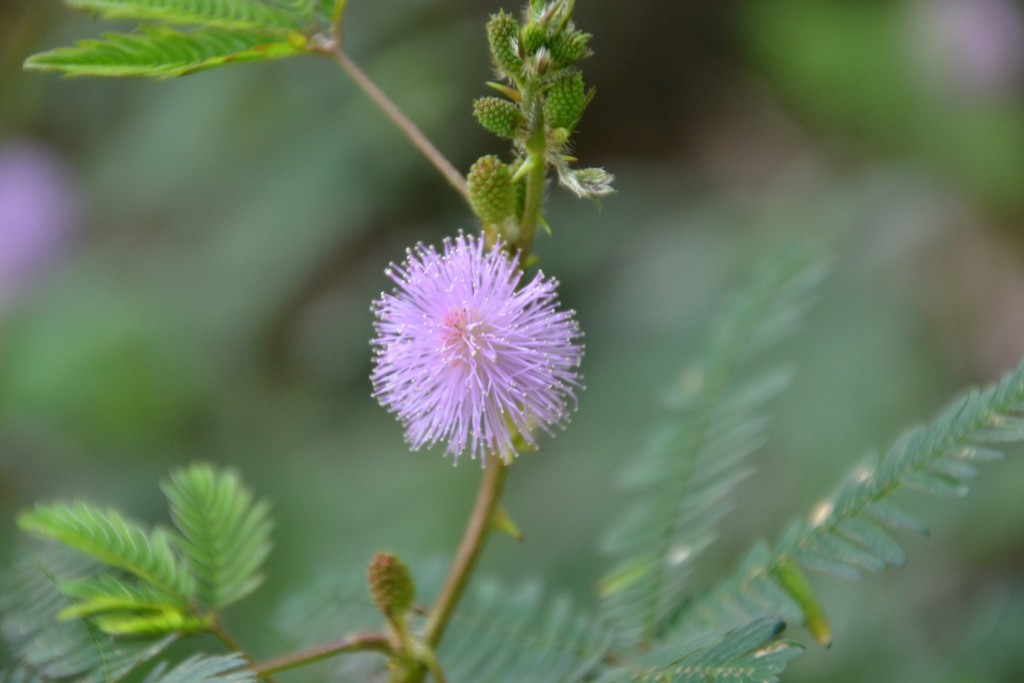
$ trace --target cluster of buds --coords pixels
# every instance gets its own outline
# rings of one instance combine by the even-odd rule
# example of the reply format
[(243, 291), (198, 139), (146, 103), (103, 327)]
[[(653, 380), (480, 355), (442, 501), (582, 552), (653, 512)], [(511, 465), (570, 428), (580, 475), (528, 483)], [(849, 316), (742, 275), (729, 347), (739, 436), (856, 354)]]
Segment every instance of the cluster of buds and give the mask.
[(468, 178), (471, 202), (487, 233), (515, 242), (514, 228), (522, 210), (522, 181), (528, 170), (532, 141), (541, 140), (543, 145), (543, 164), (556, 170), (562, 183), (580, 196), (595, 198), (610, 193), (612, 176), (601, 169), (571, 169), (570, 138), (595, 91), (587, 88), (577, 64), (591, 54), (589, 43), (591, 35), (577, 29), (571, 19), (574, 0), (531, 0), (521, 21), (503, 11), (491, 16), (487, 24), (487, 35), (492, 61), (499, 81), (488, 84), (502, 96), (481, 97), (474, 102), (473, 113), (483, 127), (494, 134), (512, 141), (516, 156), (510, 164), (504, 164), (493, 156), (483, 157), (474, 164)]
[(559, 72), (574, 65), (591, 54), (589, 46), (590, 34), (577, 30), (570, 18), (573, 5), (572, 0), (555, 0), (551, 2), (531, 2), (526, 11), (525, 21), (521, 23), (504, 11), (492, 15), (487, 25), (487, 34), (494, 65), (500, 76), (521, 89), (530, 83), (553, 76), (557, 77)]

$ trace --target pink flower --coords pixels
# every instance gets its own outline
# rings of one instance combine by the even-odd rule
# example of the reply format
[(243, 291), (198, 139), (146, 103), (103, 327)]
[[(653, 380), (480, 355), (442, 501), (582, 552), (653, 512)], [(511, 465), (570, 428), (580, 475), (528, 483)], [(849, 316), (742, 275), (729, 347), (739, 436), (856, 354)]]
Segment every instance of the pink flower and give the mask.
[(551, 434), (552, 426), (564, 426), (569, 418), (569, 403), (576, 404), (574, 389), (581, 387), (577, 370), (583, 354), (580, 331), (572, 311), (558, 310), (555, 280), (538, 273), (529, 283), (519, 288), (523, 276), (515, 260), (499, 248), (487, 251), (480, 237), (462, 235), (445, 241), (443, 254), (421, 244), (409, 251), (404, 263), (387, 271), (397, 288), (374, 302), (376, 338), (372, 379), (375, 397), (404, 424), (407, 440), (414, 450), (444, 441), (455, 459), (468, 449), (471, 457), (483, 459), (488, 453), (507, 459), (516, 454), (512, 439), (517, 431), (530, 446), (537, 446), (531, 431), (538, 427)]

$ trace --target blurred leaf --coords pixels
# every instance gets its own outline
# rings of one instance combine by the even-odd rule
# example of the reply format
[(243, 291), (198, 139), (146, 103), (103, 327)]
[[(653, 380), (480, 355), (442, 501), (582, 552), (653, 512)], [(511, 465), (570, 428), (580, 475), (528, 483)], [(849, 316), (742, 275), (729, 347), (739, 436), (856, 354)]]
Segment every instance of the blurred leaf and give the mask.
[(738, 376), (745, 362), (795, 328), (824, 272), (820, 256), (808, 247), (792, 245), (765, 259), (751, 281), (724, 311), (715, 326), (707, 358), (680, 379), (681, 407), (659, 441), (623, 473), (632, 492), (630, 508), (616, 520), (606, 540), (604, 551), (617, 562), (601, 584), (604, 612), (631, 645), (651, 644), (660, 636), (683, 604), (686, 582), (694, 562), (715, 539), (718, 523), (732, 507), (735, 487), (748, 473), (745, 461), (765, 439), (766, 423), (755, 411), (788, 384), (788, 373), (768, 372), (753, 381), (742, 381)]
[[(836, 491), (816, 506), (808, 517), (792, 523), (772, 552), (759, 543), (736, 573), (685, 611), (679, 630), (681, 634), (700, 633), (708, 628), (733, 626), (775, 609), (781, 613), (791, 607), (791, 598), (800, 602), (809, 623), (821, 616), (817, 607), (809, 614), (807, 605), (816, 605), (807, 583), (791, 570), (793, 564), (848, 580), (862, 579), (864, 572), (880, 573), (889, 563), (902, 564), (905, 554), (881, 527), (925, 531), (923, 526), (887, 500), (904, 488), (913, 488), (940, 495), (959, 495), (967, 490), (967, 481), (974, 476), (974, 469), (957, 466), (974, 456), (973, 442), (1021, 439), (1017, 418), (1024, 410), (1024, 363), (998, 383), (981, 390), (971, 390), (952, 403), (928, 426), (911, 429), (898, 438), (883, 458), (872, 455), (852, 469)], [(790, 600), (779, 601), (777, 608), (754, 597), (773, 599), (761, 587), (779, 580), (780, 585), (789, 593)]]
[(143, 683), (256, 683), (257, 679), (253, 674), (243, 669), (247, 663), (241, 655), (234, 654), (221, 656), (194, 655), (168, 671), (166, 664), (162, 663), (147, 676)]
[(577, 611), (568, 600), (548, 597), (538, 585), (528, 584), (512, 590), (493, 581), (477, 580), (458, 607), (438, 654), (441, 667), (452, 681), (487, 681), (495, 683), (568, 683), (585, 680), (598, 666), (612, 642), (612, 634), (598, 621)]
[(708, 681), (728, 681), (732, 683), (777, 683), (779, 675), (791, 659), (801, 654), (802, 650), (798, 645), (778, 640), (786, 625), (776, 618), (764, 617), (734, 631), (723, 634), (710, 634), (696, 641), (672, 646), (662, 646), (629, 665), (598, 678), (598, 683), (704, 683)]
[[(43, 680), (50, 681), (74, 676), (79, 683), (113, 683), (120, 680), (144, 662), (158, 655), (177, 638), (174, 634), (160, 639), (142, 638), (110, 638), (87, 620), (59, 621), (56, 615), (69, 606), (69, 599), (59, 591), (58, 585), (87, 578), (95, 571), (96, 565), (64, 548), (53, 546), (37, 555), (20, 557), (14, 567), (5, 572), (2, 581), (3, 590), (0, 594), (0, 625), (5, 640), (18, 662)], [(17, 678), (4, 683), (16, 683)]]

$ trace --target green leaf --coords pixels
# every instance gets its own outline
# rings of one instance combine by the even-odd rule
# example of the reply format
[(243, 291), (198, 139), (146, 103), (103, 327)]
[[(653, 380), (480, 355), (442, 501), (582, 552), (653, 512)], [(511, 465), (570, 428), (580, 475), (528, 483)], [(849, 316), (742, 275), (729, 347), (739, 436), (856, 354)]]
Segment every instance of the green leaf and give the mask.
[(142, 586), (130, 584), (108, 573), (62, 583), (59, 587), (62, 593), (75, 602), (57, 613), (58, 619), (64, 620), (89, 617), (100, 630), (110, 635), (161, 635), (171, 633), (193, 633), (209, 628), (211, 617), (196, 617), (178, 603), (174, 597), (147, 585)]
[(879, 558), (892, 565), (903, 566), (906, 562), (906, 554), (894, 539), (879, 527), (861, 519), (847, 519), (838, 526), (838, 532), (850, 540), (874, 552)]
[(961, 495), (967, 493), (966, 481), (975, 475), (973, 466), (966, 466), (965, 460), (994, 460), (999, 456), (994, 450), (976, 447), (975, 442), (1009, 442), (1024, 439), (1020, 413), (1024, 404), (1024, 363), (998, 383), (983, 390), (971, 390), (947, 407), (929, 426), (913, 428), (897, 439), (884, 458), (870, 457), (852, 469), (835, 493), (814, 508), (808, 518), (793, 524), (771, 552), (760, 543), (738, 572), (687, 610), (679, 626), (680, 635), (699, 633), (708, 628), (735, 625), (764, 610), (749, 607), (744, 597), (756, 592), (764, 596), (763, 586), (781, 574), (779, 569), (796, 565), (850, 579), (860, 579), (864, 570), (879, 571), (889, 564), (902, 565), (906, 559), (903, 551), (882, 527), (928, 533), (924, 525), (889, 499), (900, 490), (913, 489), (940, 495)]
[(925, 470), (916, 472), (908, 473), (902, 480), (902, 485), (906, 488), (932, 494), (956, 498), (966, 497), (970, 490), (968, 486), (951, 478)]
[(165, 27), (142, 27), (140, 34), (106, 34), (103, 40), (82, 40), (74, 47), (60, 48), (34, 55), (25, 62), (25, 68), (47, 71), (56, 71), (68, 76), (141, 77), (164, 79), (177, 77), (229, 64), (268, 60), (305, 53), (306, 37), (292, 32), (285, 40), (279, 35), (256, 32), (231, 31), (219, 29), (202, 29), (186, 33)]
[(145, 679), (143, 683), (257, 683), (257, 677), (245, 669), (247, 662), (241, 655), (233, 654), (220, 656), (194, 655), (169, 671), (164, 663), (155, 668)]
[(325, 10), (329, 7), (330, 9), (329, 13), (325, 11), (324, 16), (329, 18), (332, 26), (336, 27), (340, 27), (341, 22), (347, 5), (347, 0), (321, 0)]
[(278, 6), (253, 0), (64, 0), (72, 8), (93, 12), (106, 19), (131, 19), (172, 24), (195, 25), (225, 29), (287, 32), (301, 29), (305, 22), (301, 15)]
[(72, 677), (82, 683), (116, 683), (145, 662), (155, 657), (176, 640), (175, 634), (161, 638), (112, 639), (88, 620), (59, 621), (56, 615), (70, 605), (68, 599), (57, 586), (85, 579), (95, 571), (96, 566), (84, 557), (60, 546), (50, 546), (40, 555), (22, 557), (2, 576), (0, 596), (0, 627), (5, 641), (15, 658), (25, 669), (48, 681)]
[(960, 456), (977, 439), (1010, 441), (1016, 438), (1024, 440), (1017, 415), (1024, 397), (1024, 363), (1017, 370), (998, 384), (983, 391), (973, 391), (956, 401), (929, 426), (912, 429), (899, 438), (880, 462), (870, 460), (855, 469), (822, 508), (827, 514), (816, 516), (814, 523), (804, 525), (791, 547), (778, 547), (779, 556), (811, 550), (812, 554), (826, 543), (834, 544), (831, 559), (852, 567), (863, 566), (861, 551), (866, 551), (883, 562), (894, 553), (891, 544), (834, 546), (836, 540), (848, 526), (850, 520), (859, 521), (861, 531), (876, 520), (893, 527), (907, 526), (921, 531), (920, 523), (911, 520), (888, 500), (897, 490), (910, 489), (938, 495), (960, 497), (968, 493), (966, 481), (975, 475), (974, 467), (965, 466)]
[(775, 370), (745, 380), (740, 376), (746, 362), (796, 326), (812, 292), (824, 273), (820, 257), (809, 248), (791, 245), (765, 260), (746, 289), (731, 302), (714, 328), (707, 359), (681, 377), (676, 414), (649, 451), (632, 463), (624, 473), (633, 506), (618, 518), (605, 541), (604, 552), (617, 562), (601, 583), (604, 613), (630, 644), (650, 644), (664, 632), (684, 602), (692, 562), (714, 541), (719, 520), (732, 508), (735, 486), (750, 472), (744, 462), (764, 441), (767, 422), (757, 414), (768, 400), (788, 385), (789, 372)]
[(705, 683), (711, 681), (735, 683), (775, 683), (789, 661), (803, 652), (799, 646), (779, 639), (786, 624), (777, 618), (763, 617), (731, 632), (705, 635), (696, 640), (658, 648), (625, 667), (613, 671), (598, 679), (599, 683)]
[(491, 683), (570, 683), (583, 680), (597, 667), (611, 643), (611, 635), (595, 620), (577, 612), (567, 599), (550, 598), (535, 584), (527, 584), (512, 590), (493, 581), (476, 581), (455, 613), (438, 653), (439, 662), (448, 679), (454, 681), (487, 681)]
[(126, 610), (159, 610), (175, 607), (179, 604), (175, 597), (149, 586), (139, 586), (131, 585), (110, 574), (101, 574), (61, 583), (58, 588), (65, 596), (77, 602), (72, 606), (61, 611), (59, 618), (75, 618), (109, 611)]
[(57, 504), (36, 506), (33, 510), (21, 514), (18, 519), (19, 527), (25, 532), (57, 542), (86, 554), (100, 563), (126, 571), (177, 599), (185, 607), (195, 591), (194, 582), (173, 549), (170, 534), (160, 528), (148, 533), (138, 524), (124, 517), (114, 509), (105, 512), (87, 503), (79, 502), (72, 505)]
[(198, 464), (175, 472), (161, 486), (170, 504), (172, 519), (183, 535), (178, 544), (198, 582), (197, 599), (205, 607), (216, 610), (236, 602), (256, 589), (263, 579), (259, 571), (271, 548), (269, 537), (272, 526), (269, 517), (269, 506), (265, 501), (256, 502), (235, 471), (219, 471), (208, 465)]
[(911, 531), (927, 537), (930, 533), (927, 526), (901, 507), (890, 501), (879, 500), (870, 503), (864, 508), (864, 512), (874, 520), (895, 530), (902, 530)]

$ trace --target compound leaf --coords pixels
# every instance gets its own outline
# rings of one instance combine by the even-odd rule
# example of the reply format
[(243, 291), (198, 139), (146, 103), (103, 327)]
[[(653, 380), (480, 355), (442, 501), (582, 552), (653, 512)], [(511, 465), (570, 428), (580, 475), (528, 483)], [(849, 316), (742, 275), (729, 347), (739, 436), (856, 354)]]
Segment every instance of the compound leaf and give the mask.
[(254, 0), (64, 0), (70, 7), (96, 14), (106, 19), (132, 19), (147, 22), (160, 22), (172, 24), (195, 25), (225, 29), (268, 31), (279, 30), (286, 34), (290, 30), (301, 30), (307, 19), (290, 8)]
[(199, 464), (175, 472), (161, 486), (169, 501), (172, 519), (182, 534), (177, 543), (198, 582), (197, 599), (203, 606), (216, 610), (232, 604), (253, 591), (263, 581), (259, 570), (270, 550), (270, 532), (269, 505), (262, 501), (256, 502), (235, 471), (218, 471), (209, 465)]
[(140, 33), (106, 33), (101, 40), (82, 40), (73, 47), (59, 48), (31, 56), (25, 63), (25, 68), (47, 71), (56, 71), (68, 76), (129, 77), (146, 77), (160, 80), (177, 77), (229, 64), (276, 59), (304, 53), (307, 39), (299, 33), (291, 33), (286, 36), (260, 32), (238, 31), (210, 28), (187, 32), (160, 26), (141, 28)]
[(86, 554), (101, 563), (131, 573), (157, 589), (177, 599), (180, 605), (186, 606), (195, 589), (193, 579), (173, 549), (170, 534), (160, 528), (149, 533), (135, 522), (128, 519), (115, 510), (103, 511), (89, 503), (80, 502), (70, 505), (60, 504), (40, 505), (18, 517), (18, 524), (22, 530), (33, 535), (55, 541)]

